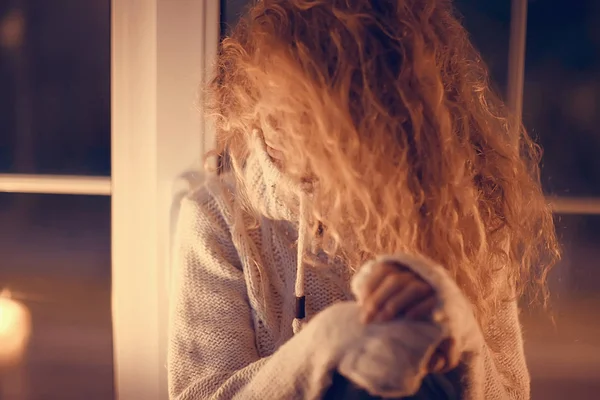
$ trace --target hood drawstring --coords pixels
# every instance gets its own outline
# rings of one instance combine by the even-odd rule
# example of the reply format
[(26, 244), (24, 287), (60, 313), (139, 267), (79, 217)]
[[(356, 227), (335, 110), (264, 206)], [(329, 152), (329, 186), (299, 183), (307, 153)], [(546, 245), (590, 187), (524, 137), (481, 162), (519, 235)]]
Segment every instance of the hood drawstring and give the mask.
[(292, 323), (294, 335), (301, 330), (306, 314), (305, 280), (304, 256), (308, 248), (310, 241), (308, 237), (307, 221), (308, 215), (308, 202), (305, 194), (300, 195), (300, 205), (299, 222), (297, 248), (297, 265), (295, 285), (295, 292), (296, 302), (295, 317)]

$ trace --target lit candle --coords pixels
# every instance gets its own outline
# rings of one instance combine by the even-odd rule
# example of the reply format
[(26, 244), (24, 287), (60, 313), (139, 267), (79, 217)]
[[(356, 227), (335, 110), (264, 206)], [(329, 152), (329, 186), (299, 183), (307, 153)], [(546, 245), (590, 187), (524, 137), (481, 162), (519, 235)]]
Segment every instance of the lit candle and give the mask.
[(26, 391), (25, 372), (23, 362), (25, 352), (31, 332), (31, 317), (28, 309), (21, 303), (11, 298), (7, 290), (0, 292), (0, 398), (6, 398), (17, 399), (26, 398)]

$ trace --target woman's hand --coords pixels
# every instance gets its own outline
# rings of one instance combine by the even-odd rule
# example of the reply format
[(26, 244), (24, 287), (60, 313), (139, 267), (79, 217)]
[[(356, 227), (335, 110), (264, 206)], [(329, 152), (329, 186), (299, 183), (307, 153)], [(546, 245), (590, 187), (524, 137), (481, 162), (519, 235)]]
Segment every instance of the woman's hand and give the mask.
[[(431, 319), (438, 303), (438, 297), (433, 287), (407, 268), (401, 265), (387, 262), (389, 263), (377, 263), (371, 266), (361, 282), (359, 293), (355, 293), (361, 308), (363, 323), (376, 323), (388, 321), (401, 316), (408, 319), (417, 320), (426, 320)], [(438, 373), (453, 369), (457, 365), (450, 365), (448, 356), (454, 343), (449, 339), (441, 343), (432, 357), (429, 364), (430, 373)]]
[(437, 296), (431, 286), (407, 268), (400, 265), (387, 263), (377, 263), (372, 266), (362, 285), (358, 300), (362, 311), (362, 319), (364, 323), (389, 321), (399, 316), (416, 320), (430, 318), (437, 304)]

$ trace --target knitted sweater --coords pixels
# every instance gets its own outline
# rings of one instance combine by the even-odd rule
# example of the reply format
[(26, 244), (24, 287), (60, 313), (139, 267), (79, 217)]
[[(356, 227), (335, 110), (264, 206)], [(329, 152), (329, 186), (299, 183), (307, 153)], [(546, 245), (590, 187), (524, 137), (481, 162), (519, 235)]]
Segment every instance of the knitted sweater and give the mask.
[[(291, 186), (272, 164), (260, 143), (255, 140), (253, 150), (244, 168), (249, 200), (259, 212), (258, 225), (241, 215), (237, 188), (232, 177), (212, 178), (183, 201), (176, 235), (169, 334), (168, 368), (170, 397), (177, 400), (200, 399), (318, 399), (324, 394), (336, 370), (373, 394), (388, 397), (409, 396), (417, 391), (424, 376), (429, 358), (442, 340), (451, 336), (456, 342), (452, 356), (460, 359), (458, 384), (463, 399), (529, 399), (529, 376), (526, 365), (516, 303), (509, 303), (500, 308), (484, 333), (479, 329), (469, 304), (452, 279), (443, 268), (426, 259), (399, 255), (384, 258), (399, 261), (411, 268), (435, 288), (440, 298), (434, 320), (430, 322), (399, 320), (365, 326), (360, 323), (351, 285), (352, 279), (344, 266), (333, 264), (326, 268), (303, 264), (298, 248), (299, 238), (303, 235), (296, 222), (299, 202), (289, 195)], [(298, 264), (302, 264), (303, 293), (306, 297), (306, 322), (301, 329), (293, 329)], [(359, 273), (352, 284), (360, 285)], [(487, 346), (493, 342), (495, 352)]]

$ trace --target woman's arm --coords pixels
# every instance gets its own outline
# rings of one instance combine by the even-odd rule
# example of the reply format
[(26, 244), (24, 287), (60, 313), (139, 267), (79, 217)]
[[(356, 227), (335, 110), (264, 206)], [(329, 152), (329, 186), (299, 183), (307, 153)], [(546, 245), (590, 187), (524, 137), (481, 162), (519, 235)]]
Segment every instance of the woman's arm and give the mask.
[(172, 399), (301, 399), (316, 398), (327, 385), (331, 375), (334, 346), (326, 343), (314, 344), (315, 324), (308, 324), (304, 330), (283, 346), (272, 357), (260, 359), (257, 351), (255, 334), (243, 272), (220, 206), (210, 193), (203, 191), (195, 195), (196, 199), (186, 199), (182, 204), (176, 238), (170, 319), (168, 367), (170, 395)]
[(480, 356), (471, 358), (464, 366), (467, 379), (476, 382), (481, 382), (481, 385), (466, 388), (468, 397), (476, 399), (481, 398), (496, 400), (504, 399), (519, 400), (530, 400), (530, 377), (525, 358), (521, 328), (518, 316), (518, 307), (515, 301), (500, 306), (488, 327), (484, 336), (491, 343), (495, 343), (495, 347), (484, 346)]
[(508, 302), (500, 306), (483, 334), (474, 317), (471, 306), (447, 271), (429, 260), (423, 258), (404, 255), (396, 256), (382, 257), (380, 261), (396, 263), (406, 266), (429, 283), (437, 291), (439, 302), (436, 318), (445, 332), (444, 336), (454, 339), (454, 344), (451, 356), (460, 360), (459, 372), (460, 372), (462, 389), (461, 398), (468, 399), (505, 400), (526, 400), (530, 398), (530, 378), (525, 359), (522, 334), (518, 316), (518, 309), (516, 301)]
[(256, 339), (243, 271), (225, 217), (227, 213), (223, 196), (204, 189), (182, 203), (176, 239), (170, 317), (168, 367), (170, 397), (179, 400), (211, 399), (215, 400), (236, 399), (303, 400), (320, 399), (330, 385), (334, 371), (338, 370), (374, 394), (400, 397), (414, 394), (419, 388), (431, 355), (442, 339), (444, 328), (437, 323), (396, 320), (388, 323), (365, 325), (360, 322), (358, 306), (353, 302), (338, 303), (317, 314), (303, 329), (268, 358), (260, 359), (256, 346)]

